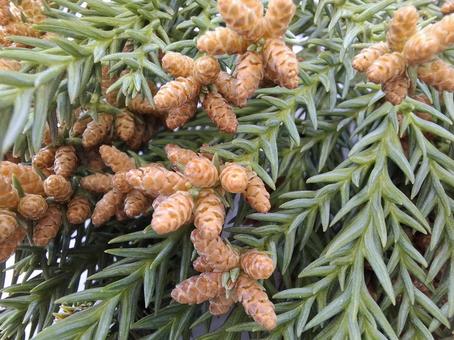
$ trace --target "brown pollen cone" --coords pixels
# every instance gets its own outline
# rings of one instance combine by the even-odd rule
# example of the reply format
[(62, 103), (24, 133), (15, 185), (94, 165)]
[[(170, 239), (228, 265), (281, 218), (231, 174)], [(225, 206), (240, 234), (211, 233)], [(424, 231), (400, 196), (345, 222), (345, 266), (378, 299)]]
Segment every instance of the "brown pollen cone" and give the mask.
[(260, 0), (218, 0), (217, 2), (219, 11), (227, 26), (239, 34), (244, 36), (249, 40), (255, 41), (260, 38), (260, 34), (256, 32), (256, 26), (260, 25), (260, 21), (263, 15), (263, 6)]
[(104, 195), (101, 200), (96, 203), (95, 208), (92, 215), (92, 222), (97, 228), (111, 219), (110, 218), (114, 216), (117, 210), (117, 207), (123, 202), (124, 195), (113, 190), (111, 190)]
[(353, 59), (352, 65), (354, 69), (360, 72), (366, 72), (368, 68), (372, 65), (373, 62), (381, 56), (385, 54), (390, 52), (388, 44), (383, 42), (379, 42), (361, 50)]
[(399, 105), (406, 97), (408, 93), (408, 89), (410, 88), (410, 81), (408, 77), (404, 74), (387, 82), (383, 86), (383, 90), (385, 94), (385, 99), (394, 105)]
[(45, 215), (39, 220), (34, 228), (33, 233), (33, 243), (38, 246), (42, 247), (47, 246), (50, 241), (55, 238), (62, 224), (62, 214), (58, 206), (54, 205), (50, 205)]
[(193, 77), (188, 77), (186, 78), (180, 77), (175, 80), (167, 83), (159, 89), (154, 98), (155, 103), (157, 110), (168, 110), (172, 108), (179, 107), (188, 102), (192, 100), (199, 94), (200, 88), (199, 83), (195, 81)]
[(204, 257), (207, 263), (212, 267), (214, 271), (224, 272), (239, 266), (240, 255), (231, 245), (224, 242), (220, 236), (213, 238), (207, 238), (203, 237), (201, 232), (197, 229), (194, 229), (191, 234), (191, 240), (198, 254)]
[(271, 207), (270, 200), (269, 202), (270, 195), (266, 189), (264, 184), (262, 180), (258, 177), (256, 173), (250, 170), (249, 175), (249, 182), (246, 191), (244, 192), (244, 196), (247, 201), (251, 206), (253, 208), (257, 211), (261, 213), (265, 213), (269, 211)]
[(167, 117), (165, 119), (165, 123), (168, 128), (172, 130), (183, 126), (195, 115), (197, 110), (198, 98), (189, 101), (180, 106), (169, 109)]
[(299, 79), (299, 67), (297, 57), (294, 51), (287, 46), (283, 40), (279, 39), (268, 39), (265, 44), (263, 51), (263, 56), (268, 77), (275, 83), (281, 86), (291, 89), (298, 87)]
[(227, 101), (236, 106), (241, 107), (246, 106), (247, 98), (240, 97), (238, 94), (238, 89), (236, 79), (232, 77), (232, 76), (225, 72), (221, 71), (218, 75), (214, 83), (218, 91)]
[(218, 170), (211, 161), (204, 157), (195, 157), (187, 163), (185, 167), (184, 174), (188, 181), (193, 185), (200, 188), (206, 188), (213, 187), (217, 183), (218, 179)]
[(223, 204), (219, 197), (211, 190), (202, 190), (199, 195), (196, 202), (196, 207), (194, 213), (194, 224), (204, 238), (212, 238), (218, 236), (222, 232), (225, 216), (225, 209)]
[(417, 29), (417, 23), (419, 19), (419, 15), (416, 8), (413, 6), (404, 6), (397, 10), (394, 14), (389, 26), (389, 29), (387, 33), (387, 41), (389, 46), (392, 51), (401, 52), (407, 40), (416, 33)]
[(64, 202), (69, 200), (73, 192), (71, 184), (65, 177), (58, 175), (50, 175), (44, 182), (44, 188), (45, 194), (49, 197), (53, 198), (56, 202)]
[(30, 220), (37, 220), (43, 217), (47, 211), (48, 207), (46, 200), (42, 196), (33, 194), (27, 194), (19, 200), (19, 204), (17, 209), (20, 214), (24, 217)]
[(1, 209), (0, 212), (0, 245), (13, 235), (15, 232), (16, 228), (18, 228), (18, 224), (16, 220), (16, 216), (15, 213), (10, 211)]
[(164, 70), (175, 78), (182, 77), (187, 77), (192, 75), (194, 67), (194, 60), (189, 57), (177, 52), (167, 52), (162, 59), (162, 67)]
[(204, 56), (197, 59), (194, 63), (193, 76), (195, 80), (199, 83), (203, 85), (207, 85), (213, 83), (217, 77), (220, 71), (220, 66), (218, 62), (214, 57), (210, 56)]
[(118, 90), (111, 91), (107, 93), (108, 88), (118, 80), (118, 76), (111, 77), (109, 73), (109, 67), (103, 65), (102, 69), (102, 73), (101, 84), (100, 83), (102, 93), (108, 103), (114, 106), (116, 105)]
[(238, 126), (238, 122), (235, 114), (230, 106), (227, 102), (221, 95), (217, 93), (209, 92), (205, 97), (203, 101), (203, 109), (207, 112), (208, 116), (218, 128), (220, 130), (224, 132), (232, 134), (236, 132)]
[(4, 241), (0, 243), (0, 263), (4, 262), (14, 253), (16, 249), (18, 244), (22, 242), (26, 235), (25, 231), (22, 227), (18, 226), (10, 237), (9, 237)]
[(296, 10), (296, 6), (294, 5), (293, 0), (269, 0), (268, 7), (265, 16), (265, 36), (269, 38), (277, 38), (284, 35), (294, 15)]
[(193, 264), (193, 268), (197, 271), (202, 273), (205, 272), (212, 272), (213, 270), (213, 269), (209, 264), (205, 258), (201, 256), (200, 256), (194, 260), (192, 264)]
[(0, 161), (0, 175), (6, 178), (12, 179), (13, 174), (20, 184), (25, 193), (38, 194), (43, 194), (43, 182), (40, 176), (36, 173), (32, 167), (27, 165), (17, 164), (7, 161)]
[(404, 74), (407, 65), (405, 59), (402, 54), (397, 52), (393, 52), (384, 55), (376, 59), (372, 65), (367, 69), (367, 77), (369, 81), (379, 84), (382, 83), (386, 83), (386, 82)]
[(235, 300), (242, 303), (246, 313), (252, 317), (257, 323), (269, 331), (275, 328), (277, 324), (277, 318), (274, 309), (274, 304), (269, 299), (263, 287), (262, 287), (254, 280), (243, 274), (242, 273), (236, 282), (235, 289)]
[(139, 216), (145, 212), (149, 205), (149, 200), (141, 191), (137, 190), (131, 190), (127, 195), (125, 199), (124, 206), (124, 210), (126, 215), (131, 218)]
[(264, 252), (259, 251), (255, 249), (251, 249), (241, 255), (241, 267), (244, 272), (250, 277), (256, 280), (262, 279), (266, 279), (270, 277), (274, 271), (275, 267), (272, 259), (269, 255)]
[(248, 185), (249, 180), (248, 179), (248, 175), (247, 171), (243, 166), (233, 163), (227, 163), (220, 173), (220, 179), (222, 188), (228, 192), (233, 193), (241, 193), (245, 191)]
[(112, 181), (113, 176), (109, 174), (105, 173), (96, 173), (91, 175), (86, 176), (81, 179), (80, 184), (83, 189), (96, 193), (105, 193), (111, 190), (113, 186)]
[(441, 12), (445, 15), (447, 15), (453, 13), (454, 13), (454, 0), (448, 0), (446, 1), (445, 1), (441, 8)]
[(135, 168), (135, 163), (133, 159), (129, 157), (126, 153), (119, 150), (116, 147), (107, 145), (101, 145), (99, 150), (101, 157), (106, 165), (111, 168), (114, 173), (131, 170)]
[(182, 304), (199, 304), (216, 297), (222, 290), (222, 286), (221, 281), (222, 273), (204, 273), (192, 277), (181, 282), (172, 290), (171, 295), (174, 300)]
[(41, 149), (33, 156), (32, 165), (40, 169), (48, 168), (52, 166), (53, 166), (55, 157), (55, 148), (49, 147), (45, 147)]
[(82, 145), (86, 148), (90, 148), (98, 145), (102, 143), (102, 142), (107, 136), (112, 126), (113, 118), (111, 115), (103, 114), (98, 117), (98, 121), (92, 120), (87, 126), (85, 130), (82, 135)]
[(128, 171), (127, 175), (127, 179), (130, 185), (134, 188), (143, 191), (145, 194), (156, 197), (160, 194), (168, 196), (178, 191), (182, 191), (187, 190), (188, 186), (186, 181), (182, 175), (173, 171), (169, 171), (161, 165), (156, 163), (151, 163), (144, 167)]
[(17, 206), (19, 202), (19, 196), (17, 192), (13, 187), (10, 182), (6, 177), (2, 176), (0, 176), (0, 208), (5, 209), (15, 209)]
[(60, 175), (64, 177), (70, 177), (76, 169), (78, 160), (74, 146), (62, 146), (57, 149), (55, 154), (54, 171), (56, 175)]
[(262, 56), (255, 52), (246, 52), (238, 60), (234, 75), (236, 79), (237, 89), (237, 93), (240, 98), (239, 101), (244, 101), (251, 97), (255, 92), (264, 76), (264, 67), (262, 59)]
[(126, 194), (133, 189), (132, 188), (127, 180), (127, 173), (126, 171), (122, 171), (117, 173), (113, 176), (112, 182), (114, 190), (125, 194)]
[(172, 165), (176, 165), (180, 164), (184, 166), (190, 161), (198, 156), (194, 151), (187, 149), (182, 148), (175, 144), (167, 144), (165, 147), (166, 156), (172, 164)]
[(439, 59), (437, 59), (432, 62), (424, 64), (418, 67), (418, 78), (428, 85), (432, 86), (439, 91), (443, 91), (454, 92), (454, 68), (445, 62)]
[(87, 127), (89, 123), (93, 121), (93, 119), (89, 116), (85, 116), (87, 117), (80, 118), (74, 122), (73, 126), (71, 128), (71, 135), (74, 136), (81, 136)]
[(90, 218), (92, 206), (90, 202), (86, 197), (81, 195), (77, 195), (69, 201), (66, 214), (69, 224), (81, 224), (85, 222), (89, 218)]
[(191, 194), (184, 191), (178, 191), (170, 196), (156, 207), (152, 217), (151, 226), (154, 231), (158, 234), (164, 234), (172, 232), (178, 229), (191, 220), (194, 203)]
[(235, 302), (232, 295), (227, 296), (225, 289), (219, 293), (219, 295), (214, 298), (209, 300), (209, 312), (213, 315), (222, 315), (228, 312)]
[(135, 124), (134, 119), (130, 113), (124, 111), (116, 116), (115, 119), (115, 132), (119, 139), (126, 142), (127, 141), (134, 135), (135, 131)]
[(207, 32), (197, 39), (197, 49), (210, 55), (221, 55), (226, 54), (230, 55), (239, 53), (243, 53), (247, 50), (249, 43), (245, 38), (229, 28), (219, 27), (212, 31)]

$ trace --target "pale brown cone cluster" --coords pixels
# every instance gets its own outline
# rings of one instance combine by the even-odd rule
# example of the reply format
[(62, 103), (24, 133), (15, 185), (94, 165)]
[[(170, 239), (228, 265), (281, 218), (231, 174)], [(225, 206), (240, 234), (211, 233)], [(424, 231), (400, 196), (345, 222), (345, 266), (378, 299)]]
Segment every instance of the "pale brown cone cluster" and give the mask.
[[(454, 92), (454, 68), (436, 56), (454, 43), (454, 15), (448, 15), (439, 21), (420, 30), (416, 27), (420, 18), (415, 6), (404, 6), (395, 12), (389, 24), (386, 43), (382, 42), (376, 43), (362, 50), (353, 60), (353, 66), (357, 71), (366, 73), (369, 81), (382, 85), (386, 100), (394, 105), (398, 105), (407, 97), (411, 84), (407, 71), (408, 66), (416, 67), (418, 78), (422, 81), (440, 91)], [(448, 1), (442, 8), (443, 13), (448, 14), (451, 6)]]

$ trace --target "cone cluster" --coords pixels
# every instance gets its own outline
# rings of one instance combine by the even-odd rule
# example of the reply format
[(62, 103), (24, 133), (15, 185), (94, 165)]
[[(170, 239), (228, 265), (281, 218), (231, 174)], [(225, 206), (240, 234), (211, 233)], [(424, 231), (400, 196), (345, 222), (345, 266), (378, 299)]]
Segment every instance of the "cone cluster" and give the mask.
[[(376, 43), (362, 50), (353, 60), (353, 66), (357, 71), (366, 73), (369, 81), (382, 85), (386, 100), (395, 105), (399, 104), (405, 99), (411, 86), (410, 78), (407, 71), (408, 67), (416, 67), (418, 76), (420, 80), (440, 91), (454, 91), (454, 68), (436, 56), (454, 43), (454, 15), (447, 15), (443, 19), (420, 30), (416, 27), (420, 17), (415, 6), (404, 6), (395, 12), (389, 25), (386, 42)], [(443, 12), (448, 13), (448, 2)]]

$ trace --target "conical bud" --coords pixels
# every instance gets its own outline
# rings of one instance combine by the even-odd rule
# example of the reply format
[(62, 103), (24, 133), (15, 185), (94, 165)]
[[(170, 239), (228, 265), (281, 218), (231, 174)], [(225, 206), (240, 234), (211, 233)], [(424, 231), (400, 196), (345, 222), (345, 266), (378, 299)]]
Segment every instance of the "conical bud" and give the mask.
[(188, 181), (194, 186), (201, 188), (208, 188), (214, 186), (218, 180), (218, 170), (211, 161), (204, 157), (196, 157), (187, 163), (185, 167), (184, 174)]
[(392, 19), (390, 23), (389, 29), (387, 33), (387, 41), (389, 46), (392, 51), (401, 52), (407, 40), (415, 34), (417, 30), (417, 23), (419, 19), (419, 15), (416, 8), (413, 6), (404, 6), (397, 10), (394, 14)]
[(178, 107), (173, 108), (169, 109), (168, 114), (165, 120), (165, 123), (168, 128), (172, 130), (183, 126), (192, 118), (193, 118), (197, 110), (198, 98), (195, 98), (195, 100), (191, 100)]
[(32, 162), (33, 166), (37, 168), (42, 169), (48, 168), (53, 166), (55, 157), (55, 148), (49, 147), (45, 147), (41, 149), (34, 155)]
[(113, 190), (111, 190), (104, 195), (101, 200), (96, 203), (95, 208), (92, 215), (92, 222), (97, 228), (111, 219), (110, 218), (114, 216), (117, 210), (117, 207), (123, 202), (124, 195)]
[(225, 209), (223, 204), (219, 197), (211, 190), (202, 190), (199, 195), (196, 202), (196, 208), (194, 212), (194, 224), (204, 238), (210, 238), (217, 237), (221, 232), (223, 227), (225, 216)]
[(214, 83), (218, 91), (227, 101), (236, 106), (241, 107), (245, 106), (248, 98), (240, 97), (238, 93), (238, 88), (237, 84), (236, 79), (229, 75), (228, 73), (221, 71), (216, 79)]
[(17, 222), (15, 213), (10, 211), (1, 209), (0, 212), (0, 245), (8, 239), (13, 235), (14, 235), (16, 228), (18, 228), (19, 227)]
[(422, 65), (418, 67), (418, 78), (428, 85), (432, 86), (439, 91), (443, 91), (454, 92), (454, 68), (443, 61), (437, 58), (435, 61), (428, 63)]
[(48, 207), (46, 200), (42, 196), (33, 194), (27, 194), (19, 200), (19, 204), (17, 209), (20, 214), (27, 219), (33, 220), (37, 220), (43, 217), (47, 211)]
[(227, 295), (227, 293), (224, 288), (224, 290), (219, 293), (219, 295), (214, 298), (209, 300), (209, 310), (211, 314), (216, 316), (226, 314), (234, 304), (235, 302), (232, 295), (231, 294)]
[(203, 56), (194, 61), (194, 65), (193, 76), (195, 80), (199, 83), (203, 85), (208, 85), (214, 82), (218, 75), (220, 71), (220, 66), (218, 61), (214, 57), (208, 56)]
[(236, 77), (237, 93), (240, 98), (239, 100), (240, 102), (245, 101), (253, 95), (257, 89), (261, 81), (264, 76), (264, 67), (262, 59), (262, 56), (255, 52), (247, 52), (241, 56), (237, 63), (234, 76)]
[(80, 184), (83, 189), (96, 193), (105, 193), (111, 190), (113, 185), (112, 182), (112, 175), (105, 173), (94, 173), (96, 174), (89, 175), (82, 178)]
[(26, 235), (25, 231), (22, 227), (18, 226), (15, 230), (13, 234), (4, 241), (0, 243), (0, 263), (4, 262), (14, 253), (16, 249), (18, 244), (22, 242)]
[(71, 135), (74, 136), (81, 136), (87, 127), (89, 123), (93, 121), (93, 120), (90, 116), (86, 116), (75, 121), (72, 127), (71, 128)]
[(383, 90), (385, 93), (385, 99), (394, 105), (398, 105), (406, 98), (410, 85), (410, 81), (408, 77), (404, 74), (387, 82), (383, 85)]
[(263, 56), (266, 67), (267, 74), (273, 82), (281, 86), (292, 89), (298, 87), (299, 79), (299, 68), (296, 53), (287, 46), (283, 40), (279, 39), (268, 39), (265, 44), (263, 51)]
[(25, 193), (38, 194), (43, 194), (43, 182), (41, 178), (34, 170), (31, 166), (24, 165), (20, 164), (16, 164), (8, 161), (0, 161), (0, 175), (6, 178), (11, 180), (14, 175), (20, 184)]
[(221, 282), (222, 273), (204, 273), (192, 277), (181, 282), (172, 290), (171, 295), (174, 300), (182, 304), (199, 304), (216, 297), (223, 290)]
[(199, 256), (196, 260), (193, 261), (193, 268), (197, 271), (202, 273), (205, 272), (212, 272), (213, 270), (213, 268), (209, 265), (207, 261), (203, 256)]
[(135, 124), (134, 119), (131, 114), (125, 111), (115, 116), (115, 131), (118, 138), (125, 142), (129, 140), (134, 135), (135, 131)]
[(262, 279), (266, 279), (270, 277), (274, 271), (275, 267), (272, 258), (268, 254), (259, 251), (255, 249), (251, 249), (241, 255), (241, 266), (242, 270), (252, 278), (257, 280)]
[(170, 196), (155, 209), (151, 222), (151, 226), (157, 234), (164, 234), (172, 232), (178, 229), (191, 220), (194, 203), (192, 197), (188, 192), (178, 191)]
[(244, 194), (245, 198), (251, 206), (253, 208), (257, 211), (261, 213), (265, 213), (269, 211), (271, 207), (270, 201), (269, 200), (270, 196), (266, 189), (264, 184), (262, 180), (258, 177), (256, 173), (250, 170), (249, 175), (249, 180), (247, 188)]
[(448, 0), (444, 2), (444, 3), (441, 7), (441, 11), (444, 15), (448, 15), (449, 14), (454, 13), (454, 0)]
[(278, 38), (284, 35), (288, 27), (290, 22), (295, 14), (296, 8), (292, 0), (269, 0), (268, 6), (265, 17), (265, 36), (269, 38)]
[(86, 220), (90, 218), (91, 212), (92, 207), (90, 202), (85, 196), (79, 195), (73, 198), (68, 204), (66, 215), (69, 223), (72, 224), (83, 224)]
[(162, 67), (164, 70), (175, 78), (182, 77), (188, 77), (193, 74), (194, 64), (194, 60), (189, 57), (177, 52), (167, 52), (162, 59)]
[(6, 177), (2, 176), (0, 176), (0, 209), (15, 209), (17, 206), (19, 202), (19, 196), (17, 192), (13, 187), (10, 182)]
[(157, 93), (154, 98), (155, 104), (158, 110), (170, 110), (168, 109), (179, 107), (188, 102), (194, 99), (198, 94), (200, 90), (200, 85), (192, 77), (184, 78), (180, 77), (175, 80), (167, 83), (163, 86), (160, 89)]
[(43, 247), (47, 246), (50, 241), (55, 238), (62, 224), (62, 214), (58, 206), (54, 205), (50, 205), (45, 214), (37, 223), (33, 231), (33, 241), (35, 245)]
[(384, 83), (397, 77), (403, 75), (406, 69), (406, 62), (402, 54), (397, 52), (393, 52), (384, 55), (375, 60), (373, 64), (367, 69), (367, 77), (369, 81), (379, 84)]
[(366, 72), (368, 68), (372, 65), (373, 62), (381, 56), (385, 54), (390, 52), (388, 44), (383, 42), (379, 42), (361, 50), (354, 58), (352, 64), (354, 69), (361, 72)]
[(230, 106), (227, 102), (221, 95), (217, 93), (209, 92), (205, 97), (203, 101), (203, 108), (207, 113), (209, 117), (218, 128), (220, 130), (227, 133), (235, 133), (238, 126), (238, 122), (235, 114)]
[(102, 145), (99, 150), (101, 157), (106, 165), (111, 168), (114, 173), (131, 170), (135, 168), (135, 164), (134, 160), (125, 153), (117, 149), (116, 147), (107, 145)]
[(228, 28), (223, 27), (219, 27), (212, 31), (207, 32), (197, 39), (197, 49), (210, 55), (216, 55), (244, 53), (247, 49), (249, 44), (246, 39), (234, 31)]
[(65, 177), (58, 175), (50, 175), (44, 182), (44, 188), (45, 194), (49, 197), (53, 198), (56, 202), (64, 202), (69, 200), (73, 192), (71, 184)]
[(103, 95), (108, 103), (114, 106), (116, 106), (118, 90), (112, 91), (108, 93), (107, 92), (107, 91), (111, 85), (115, 83), (118, 79), (118, 77), (117, 76), (111, 77), (109, 73), (109, 67), (103, 65), (102, 69), (101, 90)]
[(233, 163), (227, 163), (225, 167), (221, 170), (220, 178), (221, 184), (224, 190), (231, 193), (241, 193), (245, 191), (248, 185), (249, 180), (248, 179), (248, 175), (247, 171), (243, 166)]
[(92, 120), (87, 126), (85, 130), (82, 135), (82, 145), (86, 148), (94, 147), (102, 143), (107, 136), (111, 129), (113, 120), (112, 116), (107, 114), (103, 114), (98, 117), (98, 121)]
[(57, 149), (55, 156), (54, 167), (54, 171), (56, 175), (60, 175), (67, 178), (71, 176), (77, 167), (77, 163), (78, 159), (77, 157), (75, 148), (72, 146), (62, 146)]
[(114, 190), (125, 194), (126, 194), (133, 189), (132, 188), (128, 182), (127, 179), (127, 173), (126, 171), (122, 171), (117, 173), (113, 176), (112, 182)]
[(190, 161), (193, 159), (198, 157), (198, 156), (194, 151), (187, 149), (182, 148), (175, 144), (167, 144), (165, 147), (166, 156), (173, 165), (177, 165), (179, 164), (184, 166)]
[(263, 15), (263, 6), (260, 0), (218, 0), (218, 9), (227, 26), (241, 35), (245, 36), (246, 39), (254, 41), (258, 40), (264, 32), (256, 33), (256, 26), (260, 25), (260, 21)]
[(139, 216), (145, 212), (149, 205), (149, 200), (141, 191), (137, 190), (131, 190), (127, 195), (125, 199), (124, 206), (124, 210), (127, 216), (131, 218)]

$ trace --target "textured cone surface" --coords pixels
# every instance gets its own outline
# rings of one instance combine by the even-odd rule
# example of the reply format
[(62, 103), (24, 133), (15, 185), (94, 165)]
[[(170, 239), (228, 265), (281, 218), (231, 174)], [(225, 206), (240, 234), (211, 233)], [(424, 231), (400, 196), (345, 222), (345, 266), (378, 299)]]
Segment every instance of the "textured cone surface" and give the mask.
[(187, 163), (193, 159), (198, 157), (198, 156), (194, 151), (187, 149), (182, 148), (175, 144), (166, 144), (165, 149), (166, 155), (170, 162), (174, 165), (180, 164), (185, 166)]
[(223, 204), (219, 197), (211, 190), (202, 190), (196, 202), (196, 207), (194, 213), (194, 224), (204, 238), (213, 238), (218, 236), (222, 232), (225, 216), (225, 209)]
[(89, 123), (93, 121), (94, 120), (90, 117), (85, 117), (75, 121), (71, 129), (71, 135), (74, 136), (81, 136), (87, 127)]
[(152, 207), (155, 211), (159, 205), (165, 201), (168, 197), (169, 196), (163, 195), (159, 195), (153, 200), (152, 205)]
[(204, 157), (196, 157), (187, 163), (185, 167), (184, 174), (188, 181), (193, 185), (200, 188), (208, 188), (214, 186), (218, 180), (218, 171), (211, 161)]
[(389, 46), (392, 51), (401, 52), (407, 40), (416, 33), (417, 29), (417, 23), (419, 19), (419, 15), (416, 8), (413, 6), (404, 6), (395, 12), (391, 21), (387, 35), (387, 41)]
[(194, 60), (189, 57), (177, 52), (167, 52), (162, 59), (162, 66), (164, 70), (175, 78), (182, 77), (188, 77), (193, 74), (194, 64)]
[(128, 219), (129, 218), (125, 212), (124, 209), (124, 202), (125, 201), (121, 202), (120, 203), (117, 207), (115, 213), (115, 219), (120, 222)]
[(287, 46), (283, 40), (279, 39), (268, 39), (265, 44), (263, 52), (263, 56), (267, 71), (267, 75), (272, 81), (281, 86), (292, 89), (298, 87), (299, 77), (299, 68), (296, 54)]
[(244, 194), (245, 198), (251, 206), (253, 208), (257, 211), (261, 213), (265, 213), (269, 211), (271, 207), (270, 201), (269, 200), (270, 196), (266, 189), (264, 184), (262, 180), (258, 177), (256, 173), (250, 170), (249, 175), (249, 182), (245, 193)]
[(221, 95), (217, 93), (209, 92), (205, 97), (203, 101), (203, 108), (207, 113), (209, 117), (218, 128), (220, 130), (227, 133), (235, 133), (238, 126), (238, 122), (235, 114), (230, 106), (227, 102)]
[(164, 114), (151, 104), (148, 101), (142, 94), (138, 94), (128, 102), (128, 107), (127, 105), (128, 110), (137, 114), (153, 116), (159, 118)]
[(366, 72), (368, 68), (372, 65), (373, 62), (381, 56), (385, 54), (390, 52), (388, 44), (383, 42), (379, 42), (374, 44), (369, 47), (362, 49), (354, 58), (352, 64), (354, 69), (361, 72)]
[(221, 184), (224, 190), (231, 193), (241, 193), (245, 191), (248, 185), (248, 174), (246, 169), (240, 165), (233, 163), (228, 163), (222, 170), (220, 174), (220, 178)]
[(102, 142), (107, 136), (112, 127), (113, 117), (110, 115), (102, 114), (98, 119), (98, 121), (92, 120), (87, 126), (85, 130), (82, 135), (82, 145), (86, 148), (94, 147), (102, 143)]
[(129, 192), (132, 188), (128, 182), (127, 179), (127, 173), (126, 171), (122, 171), (117, 173), (113, 176), (112, 182), (114, 190), (125, 194)]
[(101, 90), (103, 95), (108, 103), (114, 106), (116, 105), (116, 101), (118, 92), (118, 90), (110, 91), (112, 92), (107, 93), (108, 88), (114, 83), (118, 80), (118, 77), (111, 77), (109, 74), (109, 69), (107, 66), (103, 66), (102, 69)]
[(77, 165), (78, 158), (77, 157), (75, 148), (72, 146), (62, 146), (57, 149), (55, 154), (54, 171), (56, 175), (60, 175), (64, 177), (70, 177), (76, 169)]
[(269, 299), (263, 288), (254, 280), (245, 275), (240, 275), (235, 286), (235, 300), (242, 303), (246, 313), (252, 317), (256, 322), (267, 330), (271, 330), (275, 328), (277, 324), (277, 320), (273, 304)]
[(18, 228), (18, 224), (14, 213), (6, 210), (0, 210), (0, 244), (4, 242), (8, 239), (13, 235), (14, 235), (16, 228)]
[(123, 112), (116, 116), (115, 121), (115, 130), (116, 134), (121, 140), (126, 142), (127, 141), (134, 135), (135, 131), (135, 124), (134, 119), (130, 114), (126, 112)]
[(187, 189), (187, 183), (183, 176), (175, 172), (167, 170), (161, 165), (152, 163), (145, 167), (132, 170), (127, 173), (127, 179), (130, 185), (134, 188), (142, 191), (148, 195), (157, 197), (160, 194), (168, 196), (178, 191), (183, 191)]
[(227, 297), (225, 289), (223, 289), (219, 294), (219, 295), (214, 298), (209, 300), (209, 310), (212, 315), (222, 315), (227, 313), (234, 304), (235, 302), (232, 295), (231, 295)]
[(218, 0), (218, 9), (227, 26), (239, 34), (244, 36), (249, 40), (255, 41), (259, 39), (262, 34), (256, 33), (255, 27), (260, 24), (260, 20), (263, 15), (263, 6), (260, 0)]
[(454, 92), (454, 68), (443, 61), (439, 59), (434, 61), (423, 65), (418, 67), (418, 78), (427, 84), (434, 87), (439, 91), (445, 91)]
[(56, 202), (64, 202), (70, 199), (72, 192), (72, 188), (71, 184), (65, 177), (58, 175), (50, 175), (44, 182), (44, 188), (45, 194), (49, 197), (53, 198)]
[(10, 182), (6, 177), (2, 176), (0, 176), (0, 209), (4, 208), (7, 209), (15, 209), (17, 206), (19, 202), (19, 196), (15, 189), (13, 187)]
[(198, 102), (197, 97), (196, 100), (191, 100), (178, 107), (173, 108), (169, 109), (168, 114), (165, 120), (166, 126), (170, 129), (175, 129), (183, 126), (192, 118), (193, 118), (197, 110), (197, 106)]
[(0, 71), (19, 71), (21, 66), (19, 62), (13, 60), (1, 59), (0, 60)]
[(24, 217), (31, 220), (37, 220), (43, 217), (47, 211), (48, 207), (46, 200), (42, 196), (33, 194), (27, 194), (20, 199), (18, 207), (18, 212)]
[(237, 91), (238, 96), (240, 97), (239, 101), (245, 101), (254, 94), (264, 76), (264, 67), (261, 55), (255, 52), (247, 52), (239, 58), (235, 71), (234, 75), (236, 79)]
[(45, 147), (41, 149), (34, 156), (32, 161), (32, 165), (40, 169), (48, 168), (52, 166), (54, 164), (55, 154), (55, 149), (51, 147)]
[(153, 214), (151, 225), (152, 229), (158, 234), (164, 234), (172, 232), (178, 229), (191, 220), (194, 203), (191, 194), (183, 191), (178, 191), (170, 196), (164, 201), (157, 206)]
[(232, 246), (224, 242), (220, 236), (213, 238), (207, 238), (203, 237), (201, 232), (197, 229), (194, 229), (191, 234), (191, 240), (198, 254), (204, 257), (207, 263), (212, 267), (214, 271), (221, 272), (229, 271), (231, 269), (238, 267), (240, 259), (239, 254)]
[(442, 5), (441, 10), (441, 12), (446, 15), (453, 13), (454, 13), (454, 0), (448, 0)]
[(51, 205), (47, 210), (46, 214), (38, 221), (33, 231), (33, 243), (38, 246), (42, 247), (47, 246), (50, 241), (55, 238), (62, 224), (62, 214), (59, 208), (55, 205)]
[(124, 210), (127, 216), (131, 218), (139, 216), (145, 212), (149, 205), (148, 199), (141, 191), (137, 190), (131, 190), (127, 195), (125, 199), (124, 206)]
[(193, 266), (194, 270), (195, 270), (202, 273), (205, 272), (212, 272), (213, 270), (213, 269), (209, 264), (205, 258), (201, 256), (200, 256), (195, 260), (193, 262)]
[(114, 173), (131, 170), (135, 168), (135, 164), (134, 160), (129, 157), (126, 153), (119, 150), (116, 147), (107, 145), (102, 145), (99, 150), (101, 157), (106, 165), (111, 168)]
[(246, 39), (231, 29), (222, 27), (217, 27), (214, 31), (210, 31), (203, 34), (197, 41), (197, 49), (210, 55), (216, 55), (244, 53), (247, 49), (249, 44)]
[(69, 223), (74, 224), (81, 224), (85, 222), (89, 218), (91, 214), (91, 209), (92, 207), (90, 202), (85, 196), (79, 195), (73, 198), (68, 204), (66, 215)]
[(155, 104), (158, 110), (169, 110), (169, 109), (182, 106), (183, 104), (192, 100), (198, 95), (200, 89), (200, 85), (191, 77), (185, 78), (180, 77), (175, 80), (167, 83), (163, 86), (160, 89), (157, 93), (154, 98)]
[(95, 226), (99, 226), (107, 222), (110, 218), (114, 216), (117, 210), (117, 208), (121, 203), (124, 197), (124, 195), (113, 190), (111, 190), (104, 195), (101, 200), (96, 203), (95, 208), (92, 215), (92, 221)]
[(199, 304), (216, 297), (222, 290), (222, 286), (221, 281), (222, 273), (204, 273), (192, 277), (181, 282), (172, 290), (171, 295), (174, 300), (182, 304)]
[(242, 107), (246, 105), (247, 99), (245, 98), (241, 98), (238, 94), (238, 89), (236, 79), (229, 75), (228, 73), (221, 71), (216, 79), (214, 83), (218, 91), (226, 100), (232, 104), (237, 106)]
[(199, 83), (203, 85), (207, 85), (213, 83), (217, 77), (220, 71), (220, 66), (218, 60), (211, 56), (204, 56), (197, 59), (194, 63), (194, 67), (193, 76), (195, 80)]
[(406, 97), (408, 93), (408, 90), (410, 86), (410, 80), (406, 75), (402, 75), (385, 83), (383, 86), (383, 92), (384, 90), (386, 100), (395, 105), (399, 105)]
[(295, 14), (296, 8), (292, 0), (269, 0), (267, 11), (265, 17), (265, 33), (266, 37), (277, 38), (285, 34), (290, 22)]
[(80, 184), (83, 189), (96, 193), (105, 193), (111, 190), (113, 186), (112, 181), (112, 175), (104, 173), (96, 173), (82, 178)]
[(130, 149), (135, 150), (141, 149), (140, 148), (144, 142), (144, 138), (146, 134), (146, 127), (142, 124), (136, 124), (136, 130), (133, 136), (126, 143)]
[(386, 83), (386, 82), (404, 74), (406, 67), (406, 62), (402, 54), (397, 52), (393, 52), (384, 55), (376, 59), (372, 65), (368, 68), (367, 73), (367, 77), (369, 81), (379, 84), (382, 83)]
[(5, 261), (14, 253), (16, 249), (18, 244), (22, 242), (26, 235), (25, 231), (22, 227), (18, 226), (10, 237), (3, 242), (0, 243), (0, 263)]
[(16, 177), (25, 193), (38, 194), (43, 194), (43, 182), (40, 176), (35, 172), (31, 166), (24, 165), (20, 164), (19, 165), (8, 161), (0, 161), (0, 175), (11, 180), (13, 175)]
[(257, 280), (262, 279), (266, 279), (270, 277), (274, 271), (275, 267), (272, 258), (268, 254), (259, 251), (255, 249), (252, 249), (242, 254), (241, 259), (241, 266), (242, 270), (252, 278)]
[(429, 61), (437, 54), (443, 51), (454, 43), (454, 14), (447, 15), (440, 21), (432, 25), (427, 26), (422, 30), (418, 32), (410, 38), (404, 47), (403, 53), (409, 64), (413, 65), (416, 64), (421, 64)]

